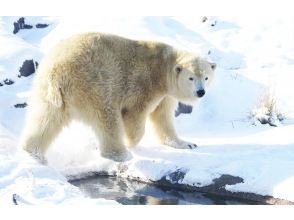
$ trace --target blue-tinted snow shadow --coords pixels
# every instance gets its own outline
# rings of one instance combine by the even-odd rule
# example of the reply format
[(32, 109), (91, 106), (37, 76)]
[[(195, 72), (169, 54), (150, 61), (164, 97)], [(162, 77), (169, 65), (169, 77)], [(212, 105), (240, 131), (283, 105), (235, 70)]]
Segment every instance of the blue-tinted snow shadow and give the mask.
[(171, 17), (163, 17), (147, 16), (149, 17), (144, 17), (144, 21), (146, 26), (150, 32), (156, 35), (161, 37), (176, 38), (177, 36), (181, 36), (182, 38), (195, 43), (201, 43), (208, 44), (208, 42), (199, 34), (191, 30), (185, 26), (181, 23), (175, 20)]
[[(244, 61), (244, 57), (242, 54), (232, 51), (222, 51), (216, 48), (213, 43), (207, 40), (200, 34), (190, 29), (180, 22), (175, 20), (171, 17), (155, 17), (151, 16), (149, 17), (144, 17), (143, 21), (150, 32), (158, 36), (165, 38), (174, 39), (174, 40), (179, 39), (178, 42), (180, 44), (184, 41), (188, 42), (195, 45), (199, 49), (198, 53), (202, 53), (200, 55), (211, 60), (217, 63), (219, 67), (230, 69), (237, 69), (247, 67)], [(224, 23), (224, 28), (229, 28), (230, 24), (225, 22), (221, 22)], [(203, 45), (200, 49), (199, 45)], [(238, 28), (235, 25), (234, 28)], [(233, 24), (230, 25), (233, 26)]]
[(209, 19), (208, 22), (204, 23), (205, 25), (209, 26), (210, 30), (212, 31), (216, 31), (228, 29), (237, 29), (240, 27), (236, 24), (228, 21), (221, 20), (217, 18), (212, 18), (214, 19)]

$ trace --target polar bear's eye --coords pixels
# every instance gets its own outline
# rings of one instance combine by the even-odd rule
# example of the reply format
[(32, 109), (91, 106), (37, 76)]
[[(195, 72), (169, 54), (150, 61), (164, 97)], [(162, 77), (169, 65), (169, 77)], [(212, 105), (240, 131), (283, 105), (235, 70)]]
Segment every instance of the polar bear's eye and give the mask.
[(179, 73), (182, 71), (182, 68), (179, 66), (176, 67), (176, 72)]
[(193, 81), (195, 79), (192, 77), (190, 77), (189, 80)]
[(208, 80), (208, 77), (205, 77), (205, 80)]

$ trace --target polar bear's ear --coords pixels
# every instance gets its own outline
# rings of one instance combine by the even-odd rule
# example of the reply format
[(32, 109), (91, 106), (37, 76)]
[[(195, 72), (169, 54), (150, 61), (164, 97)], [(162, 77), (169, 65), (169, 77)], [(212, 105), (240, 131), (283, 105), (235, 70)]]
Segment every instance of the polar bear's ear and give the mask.
[(212, 70), (215, 70), (217, 65), (216, 63), (211, 63), (211, 66)]
[(178, 74), (182, 71), (182, 67), (179, 65), (178, 64), (175, 68), (176, 73)]

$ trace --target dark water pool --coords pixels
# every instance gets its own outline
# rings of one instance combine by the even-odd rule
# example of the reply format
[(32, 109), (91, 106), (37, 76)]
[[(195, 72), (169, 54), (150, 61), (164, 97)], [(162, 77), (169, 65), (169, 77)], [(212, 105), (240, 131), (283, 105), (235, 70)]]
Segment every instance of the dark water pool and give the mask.
[(102, 198), (114, 200), (125, 205), (238, 205), (259, 204), (251, 201), (246, 201), (211, 195), (210, 194), (187, 191), (183, 191), (169, 187), (165, 187), (146, 184), (136, 181), (123, 179), (118, 177), (99, 176), (70, 182), (79, 188), (86, 196), (93, 198)]

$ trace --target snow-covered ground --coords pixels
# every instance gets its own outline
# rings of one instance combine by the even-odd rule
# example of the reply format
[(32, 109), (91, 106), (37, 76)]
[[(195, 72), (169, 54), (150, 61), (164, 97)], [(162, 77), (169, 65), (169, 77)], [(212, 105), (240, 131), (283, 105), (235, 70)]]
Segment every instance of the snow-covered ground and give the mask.
[[(105, 171), (127, 177), (156, 181), (176, 170), (181, 170), (186, 173), (179, 183), (198, 186), (210, 185), (214, 180), (224, 174), (241, 177), (244, 182), (233, 185), (227, 185), (225, 189), (235, 192), (249, 192), (294, 201), (294, 89), (292, 83), (294, 79), (294, 28), (292, 22), (293, 18), (285, 17), (262, 17), (209, 17), (205, 20), (201, 17), (63, 17), (25, 17), (25, 23), (33, 25), (40, 23), (50, 24), (47, 28), (41, 29), (34, 28), (22, 30), (13, 35), (13, 24), (19, 17), (0, 17), (0, 81), (3, 85), (0, 90), (0, 203), (12, 203), (12, 194), (17, 194), (24, 203), (71, 203), (81, 201), (98, 204), (115, 203), (102, 200), (89, 201), (77, 188), (67, 183), (66, 178), (79, 178), (92, 172)], [(191, 50), (217, 63), (216, 80), (207, 95), (195, 105), (191, 115), (182, 114), (175, 119), (176, 127), (182, 138), (196, 143), (200, 147), (194, 150), (178, 150), (157, 144), (147, 122), (147, 132), (137, 148), (132, 151), (133, 159), (124, 163), (116, 163), (99, 156), (98, 143), (90, 129), (76, 121), (62, 131), (47, 154), (49, 166), (43, 166), (38, 164), (17, 148), (17, 144), (24, 122), (25, 108), (14, 108), (15, 104), (26, 102), (29, 96), (31, 83), (34, 75), (18, 78), (19, 70), (24, 60), (34, 59), (39, 62), (45, 53), (59, 41), (71, 35), (83, 31), (96, 31), (113, 33), (136, 39), (149, 39), (162, 41), (180, 48)], [(13, 80), (15, 84), (7, 85), (2, 81), (7, 78)], [(262, 125), (259, 121), (268, 122), (277, 126)]]

